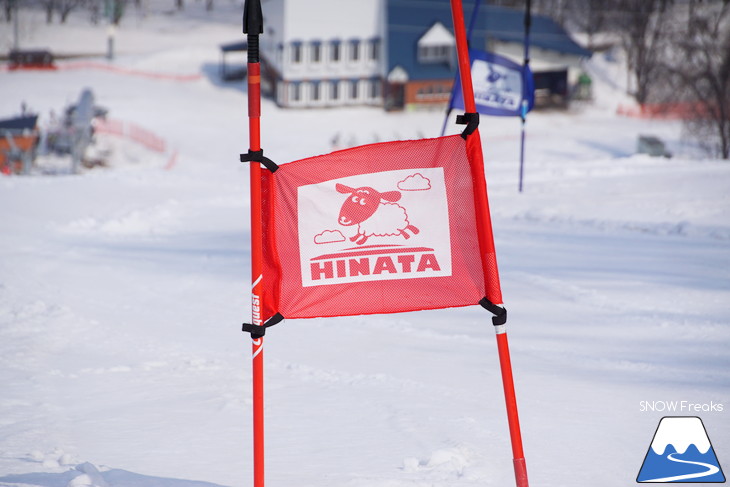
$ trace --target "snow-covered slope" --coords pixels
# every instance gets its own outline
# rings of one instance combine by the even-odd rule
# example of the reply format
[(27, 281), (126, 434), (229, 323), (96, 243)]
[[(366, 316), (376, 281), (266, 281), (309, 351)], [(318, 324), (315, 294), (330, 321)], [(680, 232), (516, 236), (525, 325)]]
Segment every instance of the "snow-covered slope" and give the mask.
[[(215, 18), (207, 20), (201, 2), (190, 2), (185, 13), (133, 17), (118, 30), (116, 67), (203, 77), (185, 81), (61, 65), (56, 72), (0, 72), (0, 114), (13, 115), (24, 101), (45, 120), (89, 86), (113, 117), (144, 126), (164, 138), (179, 159), (169, 171), (163, 159), (88, 171), (75, 177), (67, 174), (0, 177), (0, 486), (251, 486), (250, 343), (238, 326), (249, 317), (248, 173), (237, 157), (247, 149), (246, 97), (242, 87), (217, 82), (218, 43), (241, 38), (237, 4), (217, 1)], [(533, 486), (615, 486), (633, 483), (661, 415), (701, 415), (721, 463), (730, 452), (730, 326), (730, 163), (699, 158), (677, 123), (615, 117), (615, 101), (622, 97), (609, 82), (613, 67), (594, 60), (607, 79), (597, 78), (597, 104), (558, 113), (534, 113), (528, 117), (524, 193), (518, 194), (519, 122), (485, 116), (481, 124), (494, 226), (529, 473)], [(284, 322), (266, 333), (267, 475), (270, 486), (364, 487), (513, 485), (511, 458), (493, 331), (487, 313), (477, 307), (395, 315)], [(386, 113), (378, 109), (283, 111), (263, 101), (263, 148), (279, 163), (330, 151), (335, 137), (342, 145), (439, 135), (442, 112)], [(37, 27), (35, 40), (61, 48), (87, 27), (77, 18), (65, 29)], [(724, 411), (641, 411), (641, 400), (725, 404)], [(676, 157), (660, 160), (634, 154), (638, 134), (662, 136)]]

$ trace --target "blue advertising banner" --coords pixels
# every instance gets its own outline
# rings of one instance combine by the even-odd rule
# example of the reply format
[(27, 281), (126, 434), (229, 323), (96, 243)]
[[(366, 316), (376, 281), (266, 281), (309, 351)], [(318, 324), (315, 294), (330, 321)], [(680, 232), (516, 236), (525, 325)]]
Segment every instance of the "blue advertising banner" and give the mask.
[[(476, 107), (477, 111), (482, 114), (497, 116), (523, 116), (532, 109), (534, 102), (534, 83), (532, 73), (528, 66), (523, 66), (501, 56), (489, 52), (471, 49), (470, 54), (472, 77)], [(463, 93), (458, 75), (454, 84), (451, 108), (464, 108)], [(522, 113), (522, 102), (524, 98), (527, 102), (526, 112)]]

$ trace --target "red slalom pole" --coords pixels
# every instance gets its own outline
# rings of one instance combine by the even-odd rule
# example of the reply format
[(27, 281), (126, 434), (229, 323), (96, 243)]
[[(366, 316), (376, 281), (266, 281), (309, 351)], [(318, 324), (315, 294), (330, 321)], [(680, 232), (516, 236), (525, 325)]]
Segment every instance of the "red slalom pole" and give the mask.
[[(502, 300), (497, 271), (493, 237), (486, 190), (486, 181), (484, 175), (483, 158), (478, 128), (467, 138), (467, 149), (475, 158), (478, 164), (472, 164), (472, 174), (478, 194), (475, 199), (479, 222), (479, 240), (486, 281), (488, 283), (487, 296), (492, 309), (506, 313), (504, 310), (491, 304), (500, 304)], [(495, 328), (499, 357), (513, 457), (513, 463), (517, 487), (529, 487), (521, 435), (515, 390), (507, 335), (504, 320), (495, 323)], [(477, 113), (473, 90), (466, 32), (462, 4), (462, 0), (450, 0), (454, 27), (460, 76), (466, 113)], [(494, 265), (489, 269), (485, 263), (491, 261)]]
[(507, 335), (505, 325), (499, 325), (495, 327), (499, 358), (503, 384), (513, 456), (513, 463), (517, 487), (528, 487), (528, 479), (522, 441), (511, 362)]
[[(260, 142), (260, 77), (259, 34), (263, 34), (263, 18), (260, 0), (246, 0), (244, 5), (243, 32), (247, 34), (248, 52), (247, 75), (249, 131), (249, 153), (261, 151)], [(263, 267), (262, 215), (261, 198), (261, 166), (259, 162), (251, 161), (250, 170), (251, 241), (252, 263), (252, 325), (263, 327), (262, 313), (263, 305), (262, 295)], [(259, 336), (252, 335), (253, 413), (253, 487), (264, 487), (264, 360), (263, 349), (264, 342), (263, 333)]]

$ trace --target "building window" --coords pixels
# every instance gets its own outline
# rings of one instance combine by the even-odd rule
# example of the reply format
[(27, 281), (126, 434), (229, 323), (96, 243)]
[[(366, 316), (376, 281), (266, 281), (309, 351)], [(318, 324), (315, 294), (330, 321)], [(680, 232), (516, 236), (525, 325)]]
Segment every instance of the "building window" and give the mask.
[(447, 101), (450, 96), (450, 90), (447, 85), (437, 83), (432, 84), (425, 84), (418, 87), (416, 94), (416, 100), (423, 102), (440, 102)]
[(332, 41), (330, 47), (330, 61), (333, 62), (339, 62), (341, 57), (340, 52), (340, 41)]
[(449, 62), (451, 53), (452, 46), (448, 45), (423, 45), (418, 47), (418, 60), (422, 63), (434, 63)]
[(350, 83), (350, 98), (354, 100), (358, 98), (358, 85), (359, 81), (357, 80), (352, 80)]
[(369, 56), (370, 60), (375, 61), (379, 60), (380, 40), (378, 39), (372, 39), (369, 44)]
[(331, 99), (336, 100), (340, 99), (339, 98), (339, 82), (336, 80), (331, 82), (331, 87), (330, 91)]
[(319, 63), (321, 60), (321, 44), (318, 42), (316, 42), (311, 44), (311, 59), (312, 63)]
[(297, 102), (301, 100), (301, 87), (300, 83), (293, 83), (289, 86), (291, 86), (291, 100), (295, 102)]
[(350, 41), (350, 60), (353, 61), (358, 61), (360, 57), (360, 41), (355, 39)]
[(301, 63), (302, 61), (302, 47), (301, 43), (296, 42), (298, 43), (292, 43), (291, 50), (291, 59), (292, 63), (297, 64)]
[(312, 100), (315, 101), (319, 101), (320, 99), (320, 82), (315, 81), (311, 83), (311, 87), (312, 87), (311, 91), (312, 95)]
[(370, 81), (370, 92), (369, 94), (371, 99), (375, 99), (379, 97), (380, 95), (380, 82), (378, 79), (374, 79)]

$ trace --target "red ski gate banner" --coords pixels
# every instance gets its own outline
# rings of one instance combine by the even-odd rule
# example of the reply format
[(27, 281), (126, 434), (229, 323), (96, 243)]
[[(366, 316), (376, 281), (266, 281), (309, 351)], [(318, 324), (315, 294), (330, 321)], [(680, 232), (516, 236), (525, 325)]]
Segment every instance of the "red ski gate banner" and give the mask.
[[(497, 344), (517, 487), (529, 487), (521, 435), (506, 327), (507, 312), (503, 307), (494, 245), (481, 146), (461, 0), (450, 0), (465, 113), (457, 117), (457, 124), (467, 125), (462, 134), (432, 139), (391, 142), (363, 146), (279, 165), (264, 156), (260, 144), (260, 81), (259, 35), (264, 33), (261, 0), (245, 0), (243, 22), (248, 45), (248, 75), (249, 151), (240, 155), (241, 162), (250, 162), (252, 323), (243, 323), (242, 330), (251, 334), (253, 443), (253, 487), (264, 487), (264, 337), (266, 329), (286, 318), (305, 318), (402, 312), (479, 304), (491, 313)], [(417, 0), (401, 1), (420, 9)]]
[(474, 305), (486, 295), (492, 302), (501, 303), (495, 256), (487, 254), (485, 268), (480, 255), (474, 185), (466, 140), (456, 135), (441, 138), (383, 143), (363, 146), (284, 164), (273, 173), (264, 170), (262, 185), (264, 260), (263, 320), (278, 312), (286, 318), (304, 318), (397, 312)]

